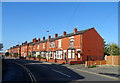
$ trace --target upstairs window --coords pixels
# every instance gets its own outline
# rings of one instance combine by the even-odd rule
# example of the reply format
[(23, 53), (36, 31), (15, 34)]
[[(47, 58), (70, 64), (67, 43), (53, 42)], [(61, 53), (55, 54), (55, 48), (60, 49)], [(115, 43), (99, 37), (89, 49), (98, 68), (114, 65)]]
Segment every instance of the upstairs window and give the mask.
[(58, 39), (58, 48), (62, 47), (61, 46), (61, 42), (62, 44), (61, 40), (62, 42), (61, 38), (59, 41)]
[(43, 49), (45, 49), (45, 43), (43, 43)]
[(39, 45), (37, 45), (37, 49), (39, 49)]
[(74, 37), (70, 37), (70, 46), (73, 46), (74, 44)]
[(55, 47), (55, 42), (51, 42), (50, 45), (50, 47)]

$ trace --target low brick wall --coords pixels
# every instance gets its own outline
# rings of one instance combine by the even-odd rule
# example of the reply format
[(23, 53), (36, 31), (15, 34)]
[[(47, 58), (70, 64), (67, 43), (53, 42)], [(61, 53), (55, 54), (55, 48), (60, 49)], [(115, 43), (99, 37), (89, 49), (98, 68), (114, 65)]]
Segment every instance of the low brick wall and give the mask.
[(30, 58), (30, 60), (35, 60), (35, 58)]
[(56, 60), (56, 63), (66, 64), (66, 60)]
[(18, 57), (16, 57), (16, 59), (21, 59)]
[(29, 60), (28, 56), (26, 59)]
[(39, 58), (34, 59), (39, 61), (41, 59)]
[(106, 63), (106, 61), (104, 60), (97, 60), (95, 61), (86, 61), (85, 64), (86, 66), (95, 65), (105, 65)]
[(81, 61), (71, 61), (68, 63), (72, 65), (75, 64), (83, 64), (83, 62)]
[(120, 65), (120, 56), (106, 56), (106, 65)]
[(40, 59), (40, 61), (46, 61), (46, 59)]
[(53, 62), (54, 64), (55, 60), (53, 59), (49, 59), (48, 62)]

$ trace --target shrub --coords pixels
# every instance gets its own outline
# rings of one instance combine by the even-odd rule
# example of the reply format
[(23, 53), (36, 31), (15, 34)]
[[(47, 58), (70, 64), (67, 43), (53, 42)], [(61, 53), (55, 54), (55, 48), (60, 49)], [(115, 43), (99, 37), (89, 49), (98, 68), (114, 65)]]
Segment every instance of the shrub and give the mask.
[(15, 52), (14, 57), (18, 57), (18, 53), (16, 53)]
[(40, 55), (38, 55), (37, 58), (40, 58)]
[(28, 55), (28, 58), (31, 58), (31, 55)]
[(97, 66), (95, 65), (91, 65), (93, 66), (88, 66), (88, 68), (95, 68)]

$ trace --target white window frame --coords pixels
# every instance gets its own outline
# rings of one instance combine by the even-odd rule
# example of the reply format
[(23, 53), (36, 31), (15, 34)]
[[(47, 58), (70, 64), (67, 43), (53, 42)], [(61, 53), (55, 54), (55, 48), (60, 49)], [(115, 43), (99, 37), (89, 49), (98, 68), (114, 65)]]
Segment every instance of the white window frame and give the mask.
[(41, 46), (37, 45), (37, 49), (41, 48), (39, 47)]
[(56, 59), (62, 59), (62, 50), (58, 50), (57, 52), (56, 50)]
[(45, 43), (43, 43), (43, 49), (45, 49)]
[(55, 42), (53, 41), (51, 42), (50, 43), (50, 47), (55, 47)]
[(41, 53), (41, 57), (45, 58), (45, 54), (47, 53), (42, 51)]
[(62, 39), (58, 40), (58, 47), (59, 49), (62, 45)]
[(69, 37), (70, 41), (70, 46), (74, 45), (74, 40), (75, 42), (74, 37)]
[(68, 58), (71, 59), (71, 50), (68, 50)]
[(71, 50), (73, 49), (69, 50), (68, 51), (68, 58), (70, 59), (74, 59), (75, 57), (75, 50)]

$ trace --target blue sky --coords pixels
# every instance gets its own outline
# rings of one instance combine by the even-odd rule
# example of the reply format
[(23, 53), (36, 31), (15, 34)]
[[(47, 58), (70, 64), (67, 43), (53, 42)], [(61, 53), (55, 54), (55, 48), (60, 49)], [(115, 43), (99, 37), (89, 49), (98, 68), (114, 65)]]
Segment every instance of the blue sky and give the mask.
[[(54, 34), (57, 33), (61, 36), (63, 31), (67, 31), (67, 33), (71, 33), (73, 32), (73, 28), (77, 27), (79, 29), (77, 30), (82, 30), (87, 29), (92, 27), (96, 27), (95, 28), (100, 35), (109, 43), (113, 42), (118, 43), (118, 3), (116, 2), (15, 2), (3, 2), (2, 11), (3, 16), (2, 17), (2, 28), (3, 26), (2, 35), (3, 39), (2, 41), (4, 45), (4, 50), (8, 49), (9, 47), (17, 44), (20, 43), (20, 44), (24, 42), (25, 41), (31, 42), (34, 37), (43, 39), (42, 38), (44, 35), (47, 39), (49, 34), (50, 35), (54, 38)], [(50, 32), (48, 33), (45, 31), (49, 30)]]

